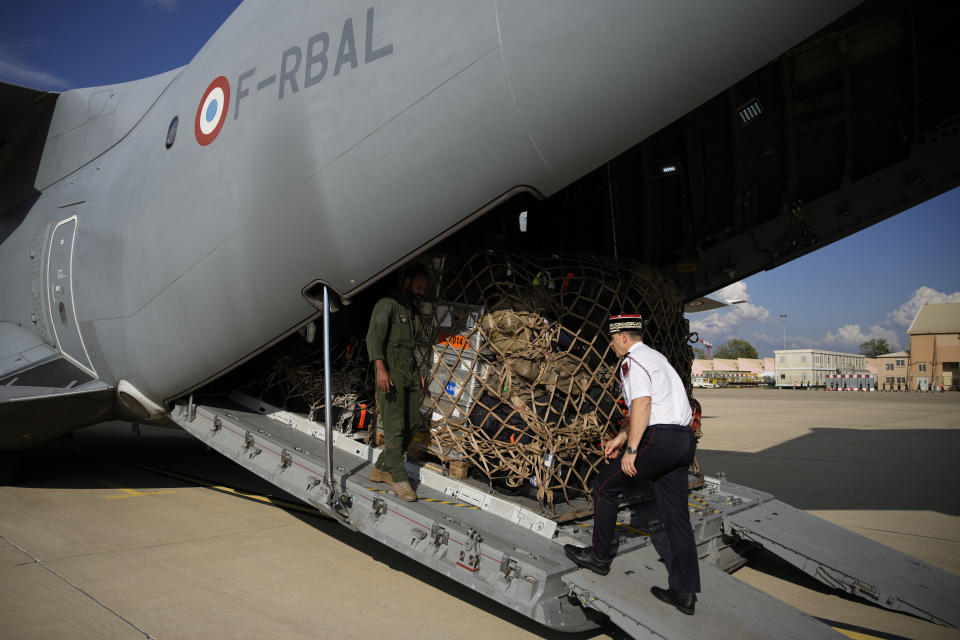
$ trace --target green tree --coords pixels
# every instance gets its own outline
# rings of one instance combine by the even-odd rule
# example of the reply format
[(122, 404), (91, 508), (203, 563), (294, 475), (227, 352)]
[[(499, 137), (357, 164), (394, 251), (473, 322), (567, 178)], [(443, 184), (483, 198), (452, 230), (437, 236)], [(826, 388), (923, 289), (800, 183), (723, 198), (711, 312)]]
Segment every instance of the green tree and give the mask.
[(694, 347), (693, 349), (694, 359), (706, 359), (706, 353), (704, 349), (699, 347)]
[(745, 358), (758, 358), (758, 353), (755, 348), (747, 341), (738, 339), (731, 339), (725, 344), (717, 348), (713, 354), (714, 358), (728, 359)]
[(880, 355), (891, 353), (887, 340), (883, 338), (873, 338), (864, 342), (859, 345), (859, 353), (869, 358), (875, 358)]

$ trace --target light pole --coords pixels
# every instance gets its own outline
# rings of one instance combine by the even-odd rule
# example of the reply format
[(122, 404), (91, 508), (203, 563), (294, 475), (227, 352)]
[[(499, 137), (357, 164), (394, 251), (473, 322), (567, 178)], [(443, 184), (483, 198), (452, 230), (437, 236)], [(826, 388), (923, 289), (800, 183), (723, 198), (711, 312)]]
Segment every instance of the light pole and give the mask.
[(782, 322), (783, 328), (783, 348), (785, 351), (785, 330), (786, 326), (787, 314), (779, 314), (779, 316)]

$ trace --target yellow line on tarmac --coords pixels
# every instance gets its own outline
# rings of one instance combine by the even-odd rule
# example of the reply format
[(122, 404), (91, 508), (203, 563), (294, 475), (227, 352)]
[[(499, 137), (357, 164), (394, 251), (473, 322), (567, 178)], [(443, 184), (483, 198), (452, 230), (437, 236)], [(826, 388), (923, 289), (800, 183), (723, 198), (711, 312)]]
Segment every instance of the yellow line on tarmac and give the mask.
[(846, 636), (855, 640), (882, 640), (877, 636), (870, 635), (863, 633), (845, 629), (838, 627), (832, 627), (833, 629)]
[(907, 638), (898, 635), (847, 624), (843, 622), (818, 617), (816, 619), (829, 626), (836, 631), (854, 640), (908, 640)]
[(299, 504), (280, 499), (242, 491), (228, 486), (216, 484), (212, 482), (171, 471), (129, 461), (117, 459), (118, 461), (130, 466), (177, 479), (196, 485), (267, 504), (273, 505), (284, 509), (298, 511), (316, 516), (323, 515), (318, 510)]
[(120, 495), (106, 496), (106, 499), (119, 499), (144, 496), (159, 495), (176, 493), (172, 490), (162, 490), (142, 491), (126, 488), (109, 481), (102, 479), (97, 479), (97, 482), (111, 488), (124, 492), (124, 495)]

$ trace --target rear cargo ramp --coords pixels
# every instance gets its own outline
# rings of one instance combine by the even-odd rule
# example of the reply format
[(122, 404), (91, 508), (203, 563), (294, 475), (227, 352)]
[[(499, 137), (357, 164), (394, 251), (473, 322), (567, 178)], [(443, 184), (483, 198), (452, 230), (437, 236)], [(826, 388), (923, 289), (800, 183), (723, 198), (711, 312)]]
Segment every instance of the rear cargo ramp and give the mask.
[(563, 580), (573, 595), (586, 607), (594, 609), (608, 616), (612, 622), (634, 638), (664, 638), (670, 640), (701, 638), (716, 640), (770, 639), (787, 640), (839, 639), (844, 637), (823, 623), (701, 561), (700, 568), (702, 588), (694, 616), (687, 616), (650, 595), (650, 586), (667, 586), (667, 574), (656, 549), (651, 545), (615, 557), (610, 574), (603, 577), (586, 570), (579, 570), (563, 576)]
[(960, 577), (933, 567), (907, 555), (807, 513), (778, 500), (773, 500), (728, 516), (724, 520), (724, 532), (761, 546), (828, 586), (842, 590), (883, 607), (917, 616), (945, 626), (960, 628)]

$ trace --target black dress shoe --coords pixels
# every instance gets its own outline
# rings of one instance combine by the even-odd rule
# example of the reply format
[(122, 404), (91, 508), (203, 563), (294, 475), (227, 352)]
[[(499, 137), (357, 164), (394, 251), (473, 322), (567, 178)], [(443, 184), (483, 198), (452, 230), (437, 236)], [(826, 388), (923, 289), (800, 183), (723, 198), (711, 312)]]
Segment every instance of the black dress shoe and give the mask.
[(592, 547), (581, 548), (571, 544), (564, 544), (564, 550), (568, 558), (581, 567), (587, 568), (600, 575), (607, 575), (610, 569), (611, 557), (607, 556), (602, 556), (594, 552)]
[(675, 607), (684, 614), (690, 615), (694, 615), (695, 609), (695, 604), (697, 599), (695, 593), (677, 592), (672, 589), (663, 589), (659, 587), (653, 586), (650, 591), (656, 598)]

